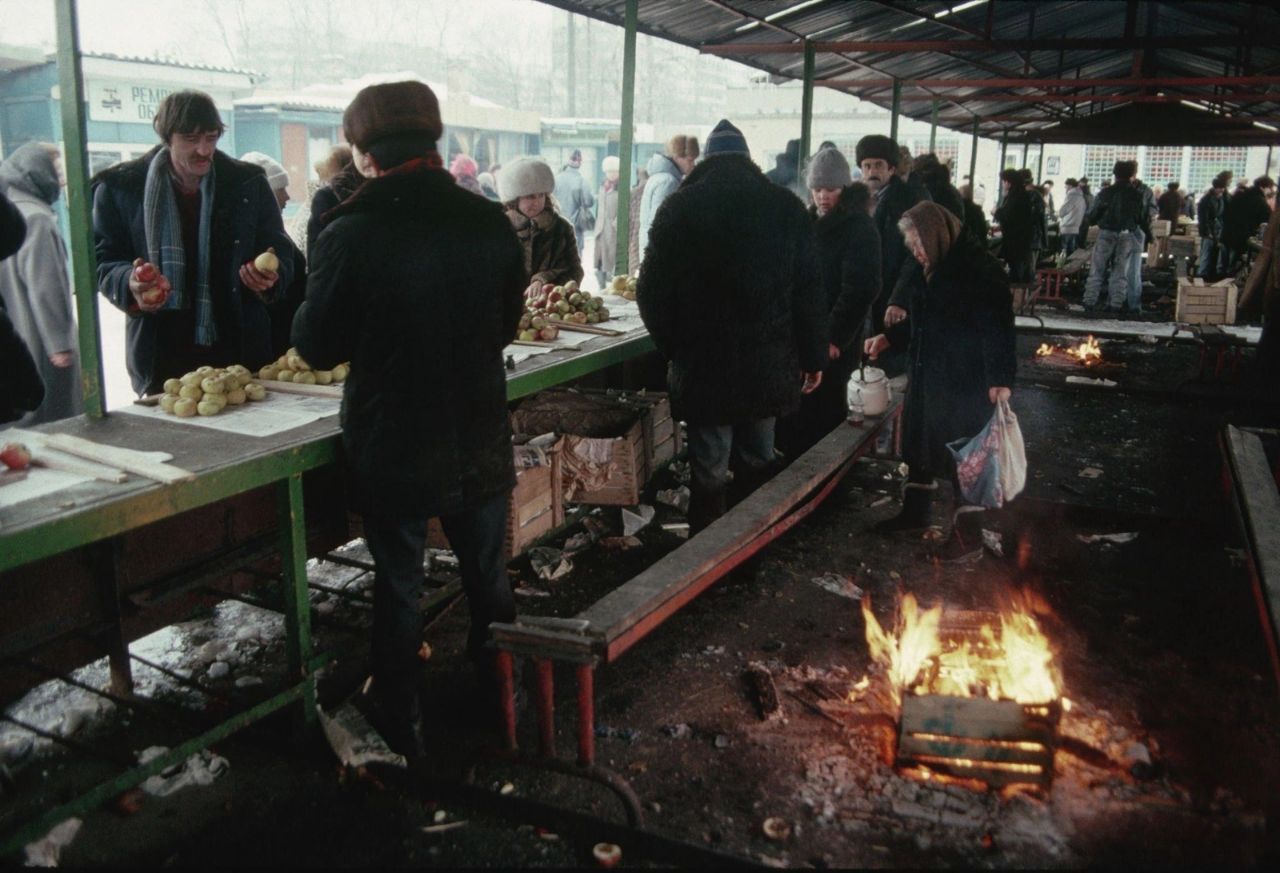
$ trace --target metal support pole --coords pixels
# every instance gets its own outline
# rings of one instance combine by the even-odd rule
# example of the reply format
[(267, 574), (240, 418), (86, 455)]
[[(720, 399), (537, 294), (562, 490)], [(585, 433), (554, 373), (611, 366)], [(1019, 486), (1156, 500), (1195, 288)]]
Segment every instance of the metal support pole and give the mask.
[(814, 45), (806, 40), (805, 45), (801, 116), (800, 152), (797, 163), (797, 171), (802, 179), (812, 148), (813, 91), (816, 60)]
[(932, 103), (931, 116), (931, 122), (929, 148), (930, 153), (936, 154), (937, 119), (939, 107), (939, 100), (935, 98)]
[(1025, 169), (1027, 165), (1029, 149), (1029, 142), (1024, 142), (1023, 146), (1021, 162), (1019, 169)]
[(73, 284), (77, 311), (80, 377), (86, 415), (101, 419), (106, 413), (102, 374), (100, 328), (97, 306), (96, 263), (92, 225), (92, 206), (89, 179), (85, 109), (86, 104), (79, 45), (77, 0), (56, 0), (57, 53), (63, 140), (65, 148), (65, 168)]
[(550, 758), (555, 756), (554, 693), (553, 662), (546, 658), (534, 658), (536, 685), (536, 697), (535, 701), (538, 723), (540, 752), (542, 756)]
[(976, 165), (978, 152), (979, 134), (979, 119), (975, 117), (973, 124), (969, 181), (970, 179), (969, 200), (973, 202), (977, 185), (976, 174)]
[(1045, 149), (1044, 143), (1040, 143), (1036, 178), (1037, 184), (1043, 184), (1044, 149)]
[(567, 85), (567, 104), (568, 114), (571, 118), (577, 115), (576, 86), (576, 69), (575, 26), (574, 14), (566, 11), (566, 46), (568, 58)]
[(498, 678), (500, 699), (502, 707), (502, 716), (506, 749), (513, 752), (518, 749), (513, 656), (510, 652), (501, 649), (496, 652), (495, 661)]
[(281, 565), (283, 585), (282, 602), (284, 613), (290, 682), (302, 681), (305, 686), (297, 721), (304, 728), (314, 724), (317, 718), (314, 680), (310, 672), (312, 649), (309, 600), (306, 567), (307, 553), (302, 481), (302, 473), (294, 473), (277, 485)]
[(997, 194), (997, 208), (1002, 204), (1003, 200), (1002, 175), (1006, 167), (1008, 140), (1007, 131), (1002, 134), (1001, 140), (1000, 159), (996, 190)]
[(897, 143), (901, 94), (901, 81), (895, 78), (893, 84), (892, 98), (891, 121), (890, 139)]
[(627, 0), (625, 14), (624, 43), (624, 63), (622, 87), (622, 114), (619, 146), (620, 172), (618, 184), (618, 200), (615, 269), (615, 275), (627, 275), (630, 271), (629, 257), (630, 223), (630, 192), (632, 184), (633, 143), (636, 54), (636, 39), (638, 24), (638, 0)]
[(590, 664), (581, 664), (576, 668), (578, 687), (578, 742), (579, 748), (578, 763), (585, 768), (594, 764), (595, 749), (594, 742), (594, 666)]

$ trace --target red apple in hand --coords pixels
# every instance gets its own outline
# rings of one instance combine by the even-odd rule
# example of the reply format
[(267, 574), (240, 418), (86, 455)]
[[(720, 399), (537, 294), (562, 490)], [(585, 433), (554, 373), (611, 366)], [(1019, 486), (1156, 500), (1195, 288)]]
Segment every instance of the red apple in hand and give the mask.
[(7, 443), (0, 451), (0, 463), (13, 470), (26, 470), (30, 465), (32, 455), (25, 445), (18, 443)]

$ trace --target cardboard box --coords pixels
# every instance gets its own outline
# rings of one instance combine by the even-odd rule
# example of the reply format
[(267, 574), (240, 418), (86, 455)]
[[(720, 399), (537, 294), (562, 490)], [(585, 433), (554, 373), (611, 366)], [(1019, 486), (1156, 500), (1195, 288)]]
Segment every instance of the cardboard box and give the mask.
[(1162, 220), (1156, 219), (1151, 221), (1151, 227), (1153, 235), (1156, 239), (1164, 238), (1169, 236), (1171, 232), (1171, 222), (1168, 220)]
[(1233, 279), (1224, 279), (1212, 284), (1206, 284), (1202, 278), (1182, 280), (1179, 285), (1176, 306), (1175, 321), (1192, 324), (1231, 324), (1235, 323), (1238, 289)]

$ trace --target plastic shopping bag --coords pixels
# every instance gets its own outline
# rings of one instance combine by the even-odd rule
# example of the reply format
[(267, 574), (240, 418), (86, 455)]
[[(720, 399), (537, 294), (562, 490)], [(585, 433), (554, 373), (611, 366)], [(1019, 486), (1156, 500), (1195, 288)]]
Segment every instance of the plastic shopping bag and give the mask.
[(960, 439), (947, 444), (956, 462), (961, 495), (966, 503), (991, 508), (998, 508), (1021, 492), (1025, 486), (1027, 465), (1023, 440), (1016, 416), (1005, 402), (1001, 402), (983, 430), (971, 439)]

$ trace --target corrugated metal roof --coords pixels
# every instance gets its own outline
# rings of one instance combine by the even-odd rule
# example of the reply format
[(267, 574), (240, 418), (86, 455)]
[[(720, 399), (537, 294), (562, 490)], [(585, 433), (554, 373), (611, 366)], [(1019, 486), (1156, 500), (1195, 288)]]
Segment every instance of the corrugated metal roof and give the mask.
[[(840, 79), (842, 89), (887, 108), (892, 105), (892, 87), (884, 79), (904, 79), (902, 115), (928, 121), (935, 96), (939, 101), (939, 125), (970, 132), (976, 118), (982, 136), (1037, 140), (1037, 131), (1059, 138), (1079, 119), (1108, 112), (1118, 122), (1133, 113), (1114, 114), (1118, 108), (1180, 98), (1211, 103), (1214, 113), (1195, 113), (1199, 128), (1241, 131), (1240, 120), (1274, 122), (1280, 110), (1280, 12), (1269, 4), (1249, 2), (1164, 2), (1128, 0), (1094, 0), (1090, 2), (980, 0), (640, 0), (639, 31), (728, 57), (786, 79), (802, 77), (804, 40), (816, 45), (816, 79)], [(626, 0), (542, 0), (547, 4), (622, 26)], [(1159, 83), (1045, 87), (1045, 79), (1148, 79), (1157, 78), (1235, 78), (1234, 82), (1217, 86)], [(910, 83), (919, 79), (1026, 80), (954, 88)], [(925, 42), (932, 44), (915, 51), (888, 43)], [(1276, 80), (1246, 83), (1238, 78), (1258, 76)], [(882, 44), (832, 47), (830, 43)], [(984, 49), (965, 47), (977, 41)]]

